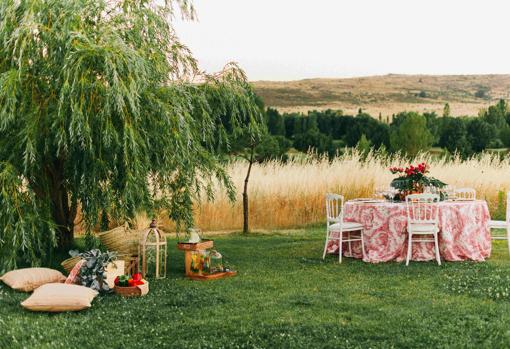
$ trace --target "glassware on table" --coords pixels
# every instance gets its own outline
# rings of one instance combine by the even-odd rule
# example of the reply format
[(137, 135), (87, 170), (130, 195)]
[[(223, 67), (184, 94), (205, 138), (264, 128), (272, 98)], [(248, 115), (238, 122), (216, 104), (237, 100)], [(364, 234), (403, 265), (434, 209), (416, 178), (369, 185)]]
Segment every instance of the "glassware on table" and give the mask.
[(439, 192), (437, 187), (431, 186), (426, 186), (424, 189), (424, 193), (433, 194), (438, 194)]
[(388, 187), (385, 192), (384, 195), (385, 199), (389, 201), (389, 202), (393, 202), (395, 201), (395, 197), (399, 192), (398, 190), (392, 187)]
[(377, 186), (375, 190), (375, 197), (380, 198), (384, 198), (387, 190), (387, 188), (383, 186)]
[(451, 185), (447, 185), (441, 189), (445, 197), (445, 200), (456, 200), (455, 187)]

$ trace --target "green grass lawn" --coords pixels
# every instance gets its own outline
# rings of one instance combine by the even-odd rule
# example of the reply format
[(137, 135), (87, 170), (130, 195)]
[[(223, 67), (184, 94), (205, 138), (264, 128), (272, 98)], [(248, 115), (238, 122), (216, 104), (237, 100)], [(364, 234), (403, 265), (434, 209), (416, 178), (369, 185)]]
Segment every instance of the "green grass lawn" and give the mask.
[(216, 246), (239, 273), (235, 278), (206, 282), (188, 281), (183, 276), (183, 254), (175, 248), (174, 240), (169, 246), (170, 258), (170, 273), (166, 279), (150, 281), (150, 294), (143, 298), (126, 300), (112, 294), (96, 298), (91, 309), (82, 312), (57, 314), (29, 313), (18, 304), (28, 295), (12, 291), (3, 285), (0, 286), (0, 348), (74, 348), (78, 347), (143, 348), (171, 347), (180, 348), (371, 348), (491, 347), (496, 348), (510, 347), (510, 258), (504, 241), (495, 243), (491, 260), (487, 263), (448, 263), (438, 266), (433, 262), (412, 263), (409, 267), (399, 263), (369, 264), (347, 258), (339, 265), (336, 257), (330, 256), (324, 261), (320, 258), (324, 235), (322, 229), (312, 228), (302, 232), (244, 236), (233, 235), (216, 238)]

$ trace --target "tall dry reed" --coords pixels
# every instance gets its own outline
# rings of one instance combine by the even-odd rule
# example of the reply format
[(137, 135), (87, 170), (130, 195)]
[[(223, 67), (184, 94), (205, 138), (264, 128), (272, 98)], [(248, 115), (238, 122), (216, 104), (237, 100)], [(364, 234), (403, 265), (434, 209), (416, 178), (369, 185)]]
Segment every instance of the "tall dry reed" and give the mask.
[[(324, 194), (330, 192), (343, 194), (347, 199), (373, 196), (375, 188), (388, 186), (394, 176), (387, 170), (391, 166), (400, 166), (408, 164), (407, 160), (398, 157), (391, 159), (370, 153), (364, 161), (359, 153), (353, 152), (338, 157), (331, 161), (324, 159), (292, 160), (286, 163), (274, 161), (263, 164), (256, 164), (253, 168), (249, 183), (250, 225), (254, 229), (267, 229), (290, 228), (324, 221)], [(498, 192), (510, 190), (510, 160), (500, 160), (497, 156), (487, 154), (463, 161), (458, 158), (451, 160), (438, 159), (428, 155), (420, 155), (413, 163), (425, 161), (431, 165), (431, 175), (456, 187), (471, 187), (476, 189), (478, 197), (488, 201), (492, 213), (497, 208)], [(218, 190), (216, 200), (212, 202), (203, 201), (196, 204), (195, 214), (197, 227), (205, 231), (238, 230), (242, 228), (242, 203), (241, 196), (244, 179), (248, 165), (244, 162), (238, 161), (229, 165), (228, 170), (238, 191), (237, 200), (234, 204), (229, 202), (224, 192)], [(163, 218), (163, 223), (166, 229), (172, 230), (174, 226), (169, 220)]]

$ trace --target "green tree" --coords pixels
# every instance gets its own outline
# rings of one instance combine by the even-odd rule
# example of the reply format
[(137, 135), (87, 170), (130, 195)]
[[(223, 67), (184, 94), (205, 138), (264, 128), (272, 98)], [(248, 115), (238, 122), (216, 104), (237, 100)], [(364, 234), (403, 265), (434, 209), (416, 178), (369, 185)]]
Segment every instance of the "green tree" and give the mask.
[(243, 200), (243, 233), (249, 233), (250, 229), (249, 224), (249, 181), (254, 163), (261, 163), (268, 160), (274, 160), (287, 161), (287, 153), (291, 145), (291, 141), (282, 136), (273, 136), (267, 133), (262, 133), (254, 137), (243, 135), (235, 139), (235, 145), (230, 150), (231, 155), (239, 156), (247, 161), (248, 166), (244, 181), (242, 196)]
[(443, 117), (449, 117), (451, 116), (451, 112), (450, 108), (449, 103), (447, 103), (444, 105), (443, 112)]
[(366, 157), (371, 150), (372, 149), (372, 145), (370, 141), (367, 138), (365, 134), (362, 134), (362, 135), (356, 146), (356, 147), (363, 157)]
[(298, 150), (303, 152), (314, 151), (320, 154), (328, 154), (330, 157), (335, 155), (335, 148), (332, 141), (332, 138), (319, 132), (318, 130), (313, 130), (313, 129), (307, 132), (296, 136), (294, 142), (294, 147)]
[[(249, 181), (254, 163), (261, 163), (268, 160), (277, 160), (286, 161), (287, 157), (287, 153), (291, 145), (291, 141), (280, 135), (276, 136), (271, 135), (268, 128), (262, 126), (255, 134), (251, 129), (252, 122), (247, 118), (244, 123), (234, 128), (230, 123), (231, 117), (223, 118), (225, 123), (224, 125), (229, 133), (230, 142), (231, 146), (223, 145), (219, 145), (223, 153), (229, 156), (237, 156), (242, 158), (247, 161), (248, 165), (244, 181), (242, 196), (243, 202), (243, 233), (247, 233), (250, 231), (249, 224)], [(255, 102), (261, 113), (264, 114), (264, 104), (262, 100), (259, 96), (255, 96)], [(263, 119), (269, 119), (267, 115)]]
[(289, 139), (292, 139), (294, 134), (295, 126), (295, 125), (297, 121), (297, 116), (294, 114), (284, 114), (283, 117), (285, 128), (285, 137)]
[(307, 116), (303, 118), (304, 124), (305, 124), (304, 131), (305, 132), (311, 131), (315, 131), (319, 132), (318, 123), (317, 113), (315, 112), (309, 112)]
[(389, 126), (383, 123), (377, 122), (379, 121), (368, 114), (362, 114), (350, 119), (352, 119), (345, 131), (345, 141), (348, 146), (356, 146), (363, 133), (376, 149), (382, 145), (389, 146)]
[(401, 114), (395, 118), (395, 122), (390, 133), (390, 142), (392, 151), (401, 151), (410, 156), (416, 156), (419, 152), (428, 150), (433, 142), (433, 136), (427, 128), (427, 122), (424, 116), (413, 112), (409, 113)]
[(467, 126), (468, 140), (474, 152), (480, 152), (486, 149), (493, 139), (495, 139), (497, 134), (497, 130), (495, 126), (488, 123), (482, 119), (477, 117), (469, 120)]
[(317, 112), (317, 121), (320, 132), (332, 137), (336, 136), (335, 135), (335, 125), (337, 124), (337, 120), (341, 118), (343, 113), (341, 110), (336, 110), (328, 109), (324, 111)]
[(282, 116), (278, 111), (277, 109), (271, 108), (270, 107), (266, 109), (267, 121), (268, 130), (271, 135), (279, 135), (284, 136), (285, 134), (285, 127), (284, 120)]
[(433, 145), (438, 143), (440, 135), (441, 125), (443, 119), (437, 117), (437, 114), (434, 112), (425, 112), (427, 113), (423, 113), (423, 115), (426, 119), (427, 127), (428, 129), (431, 133), (433, 137)]
[(204, 75), (188, 50), (175, 36), (172, 20), (178, 7), (184, 17), (193, 18), (193, 7), (188, 1), (124, 0), (5, 0), (0, 3), (0, 173), (4, 194), (0, 198), (0, 269), (13, 267), (21, 259), (32, 262), (44, 253), (44, 248), (56, 238), (61, 248), (72, 244), (75, 220), (79, 207), (85, 224), (90, 228), (97, 224), (102, 213), (114, 220), (131, 218), (141, 210), (151, 213), (164, 208), (173, 219), (189, 227), (193, 223), (192, 199), (205, 191), (211, 198), (214, 181), (222, 182), (233, 199), (233, 187), (220, 162), (214, 146), (228, 138), (221, 119), (227, 110), (234, 133), (245, 125), (252, 136), (258, 132), (263, 121), (254, 96), (243, 72), (233, 64), (217, 75)]
[(505, 126), (500, 132), (500, 137), (501, 141), (505, 147), (510, 147), (510, 126)]
[(255, 153), (254, 157), (256, 162), (262, 163), (266, 161), (271, 160), (287, 161), (288, 157), (287, 153), (292, 145), (292, 142), (283, 136), (279, 136), (265, 135), (258, 144), (255, 148)]
[(464, 158), (471, 155), (472, 151), (470, 143), (468, 139), (468, 134), (467, 130), (466, 123), (462, 118), (446, 118), (441, 133), (439, 145), (446, 149), (451, 153), (458, 153)]
[(488, 123), (495, 126), (499, 130), (507, 126), (507, 122), (506, 122), (508, 114), (509, 114), (508, 110), (508, 106), (505, 100), (501, 100), (495, 105), (489, 107), (487, 111), (482, 111), (482, 118)]

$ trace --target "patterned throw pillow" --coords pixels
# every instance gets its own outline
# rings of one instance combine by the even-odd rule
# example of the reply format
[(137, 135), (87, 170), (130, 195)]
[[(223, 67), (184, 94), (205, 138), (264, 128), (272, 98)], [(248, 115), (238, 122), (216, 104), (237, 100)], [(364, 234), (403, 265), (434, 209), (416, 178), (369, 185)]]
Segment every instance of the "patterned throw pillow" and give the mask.
[(81, 267), (85, 261), (86, 260), (81, 260), (77, 262), (70, 272), (66, 280), (65, 279), (65, 284), (77, 284), (79, 280), (79, 275)]

